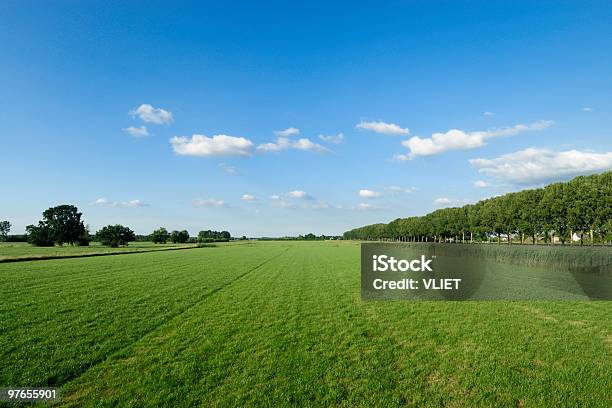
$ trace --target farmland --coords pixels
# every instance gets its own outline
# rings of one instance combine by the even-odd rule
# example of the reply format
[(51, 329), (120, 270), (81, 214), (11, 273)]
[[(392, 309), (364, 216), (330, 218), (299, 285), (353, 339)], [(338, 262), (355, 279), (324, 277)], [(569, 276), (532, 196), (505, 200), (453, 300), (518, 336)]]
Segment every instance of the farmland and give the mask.
[(144, 252), (174, 248), (182, 248), (196, 246), (192, 244), (154, 244), (150, 242), (135, 242), (131, 243), (127, 246), (115, 248), (104, 246), (97, 242), (93, 242), (88, 246), (75, 246), (67, 245), (61, 246), (39, 247), (20, 242), (16, 243), (0, 242), (0, 262), (10, 260), (26, 259), (57, 257), (69, 257), (88, 256), (100, 254), (138, 252)]
[(608, 302), (361, 302), (359, 278), (359, 244), (351, 242), (259, 242), (180, 251), (165, 251), (103, 257), (47, 260), (0, 264), (0, 386), (58, 386), (61, 390), (60, 406), (194, 406), (242, 406), (256, 404), (270, 406), (493, 406), (610, 406), (612, 383), (612, 304)]

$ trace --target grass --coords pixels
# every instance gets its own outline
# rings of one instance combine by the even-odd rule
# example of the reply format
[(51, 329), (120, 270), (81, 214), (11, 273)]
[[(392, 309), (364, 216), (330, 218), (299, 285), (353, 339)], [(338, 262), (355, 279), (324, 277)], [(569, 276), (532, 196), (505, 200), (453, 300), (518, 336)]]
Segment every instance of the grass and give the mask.
[(600, 266), (610, 266), (612, 262), (612, 247), (608, 246), (553, 245), (531, 245), (485, 244), (481, 243), (477, 244), (402, 243), (400, 245), (417, 249), (421, 251), (425, 248), (442, 255), (478, 258), (493, 262), (509, 263), (518, 265), (563, 268)]
[(69, 245), (46, 247), (39, 247), (33, 246), (27, 243), (14, 243), (0, 242), (0, 262), (26, 259), (66, 257), (89, 256), (99, 254), (137, 252), (145, 252), (157, 250), (163, 250), (171, 248), (183, 248), (196, 246), (193, 244), (155, 244), (151, 242), (134, 242), (125, 247), (112, 248), (104, 246), (97, 242), (91, 242), (89, 246), (73, 246)]
[(228, 245), (204, 250), (157, 252), (121, 256), (0, 264), (0, 386), (60, 385), (62, 394), (60, 406), (380, 406), (610, 406), (612, 383), (612, 304), (608, 302), (361, 302), (359, 282), (359, 246), (353, 243), (270, 242), (244, 245)]

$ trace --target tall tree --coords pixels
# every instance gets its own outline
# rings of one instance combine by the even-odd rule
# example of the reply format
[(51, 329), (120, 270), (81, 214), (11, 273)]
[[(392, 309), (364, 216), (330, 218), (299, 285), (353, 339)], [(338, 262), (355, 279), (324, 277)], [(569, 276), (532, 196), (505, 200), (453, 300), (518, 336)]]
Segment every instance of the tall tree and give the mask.
[(0, 221), (0, 241), (2, 241), (6, 240), (10, 231), (11, 227), (11, 223), (8, 221)]
[(171, 237), (166, 228), (162, 227), (158, 229), (153, 231), (151, 235), (151, 241), (156, 244), (162, 243), (165, 244), (168, 240)]
[(77, 244), (79, 240), (84, 234), (85, 230), (84, 224), (81, 220), (82, 213), (78, 212), (77, 207), (72, 205), (59, 205), (61, 206), (51, 207), (43, 212), (43, 222), (48, 227), (50, 239), (60, 246), (64, 243)]
[(129, 242), (134, 241), (136, 238), (134, 232), (129, 228), (118, 224), (116, 225), (109, 225), (104, 227), (96, 233), (96, 237), (103, 245), (113, 247), (123, 246), (127, 246)]

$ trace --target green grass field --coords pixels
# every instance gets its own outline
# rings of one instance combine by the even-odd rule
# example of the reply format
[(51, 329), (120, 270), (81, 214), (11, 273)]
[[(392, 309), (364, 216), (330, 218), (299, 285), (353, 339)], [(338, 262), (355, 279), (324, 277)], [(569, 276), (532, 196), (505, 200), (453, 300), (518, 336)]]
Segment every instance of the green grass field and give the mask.
[(61, 386), (61, 406), (349, 406), (442, 406), (472, 407), (477, 406), (610, 406), (612, 402), (612, 304), (608, 302), (361, 302), (360, 297), (359, 245), (351, 242), (262, 242), (197, 249), (90, 258), (62, 259), (0, 264), (0, 386)]
[(73, 246), (69, 245), (48, 247), (36, 247), (26, 243), (14, 243), (0, 242), (0, 261), (28, 258), (69, 257), (99, 254), (133, 252), (139, 252), (169, 249), (167, 248), (188, 247), (196, 246), (193, 244), (154, 244), (151, 242), (134, 242), (125, 247), (112, 248), (104, 246), (97, 242), (93, 242), (88, 246)]

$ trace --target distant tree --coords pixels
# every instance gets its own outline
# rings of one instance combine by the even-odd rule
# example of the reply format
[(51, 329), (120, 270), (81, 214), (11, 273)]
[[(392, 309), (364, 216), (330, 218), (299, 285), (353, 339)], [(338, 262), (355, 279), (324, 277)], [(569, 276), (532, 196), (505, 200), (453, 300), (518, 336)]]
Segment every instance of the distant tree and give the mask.
[(49, 236), (52, 241), (60, 246), (64, 243), (68, 243), (73, 244), (78, 243), (79, 239), (83, 237), (85, 230), (84, 224), (81, 220), (82, 213), (78, 212), (77, 206), (69, 205), (59, 205), (61, 206), (51, 207), (43, 212), (43, 222), (47, 227), (49, 232)]
[(79, 237), (78, 243), (77, 241), (78, 246), (89, 246), (91, 239), (90, 233), (89, 230), (89, 225), (85, 225), (83, 236)]
[(206, 231), (200, 231), (198, 234), (198, 242), (201, 243), (213, 242), (214, 240), (213, 236), (212, 235), (212, 231), (208, 230)]
[(231, 235), (228, 231), (224, 231), (218, 232), (220, 231), (205, 230), (207, 231), (200, 231), (198, 234), (198, 242), (203, 243), (207, 242), (224, 241), (228, 241), (231, 239)]
[(11, 223), (8, 221), (0, 221), (0, 241), (5, 241), (7, 238), (11, 228)]
[(34, 225), (28, 225), (26, 228), (26, 232), (28, 239), (29, 243), (35, 246), (52, 246), (55, 244), (51, 238), (50, 231), (47, 225), (40, 220), (38, 226)]
[(134, 241), (136, 238), (134, 232), (129, 228), (118, 224), (116, 225), (109, 225), (104, 227), (95, 234), (97, 238), (103, 245), (113, 247), (123, 246), (127, 246), (129, 242)]
[(163, 227), (160, 227), (160, 228), (156, 230), (151, 234), (151, 238), (152, 242), (156, 244), (161, 243), (166, 243), (170, 237), (170, 235), (167, 230)]
[(175, 230), (170, 233), (170, 241), (174, 243), (184, 243), (188, 242), (189, 238), (189, 234), (187, 230), (179, 231)]
[(43, 220), (39, 221), (38, 225), (29, 225), (26, 229), (29, 242), (37, 246), (49, 246), (55, 244), (62, 245), (65, 243), (84, 245), (86, 238), (86, 232), (84, 224), (81, 219), (82, 213), (78, 212), (77, 206), (69, 205), (59, 205), (61, 206), (51, 207), (43, 212)]
[(240, 239), (241, 240), (247, 240), (247, 238), (244, 234)]
[(396, 219), (387, 224), (373, 224), (359, 227), (344, 233), (344, 239), (443, 242), (455, 241), (474, 242), (474, 237), (491, 241), (492, 237), (496, 236), (496, 241), (501, 243), (501, 236), (506, 237), (506, 242), (511, 243), (514, 237), (518, 236), (520, 243), (526, 243), (528, 237), (535, 245), (542, 236), (546, 242), (554, 242), (558, 239), (563, 243), (572, 237), (574, 233), (580, 233), (581, 240), (587, 235), (592, 245), (598, 240), (602, 243), (607, 242), (612, 236), (612, 172), (608, 172), (587, 176), (579, 176), (568, 182), (551, 184), (539, 189), (530, 189), (491, 198), (458, 208), (450, 208), (440, 209), (421, 217), (412, 217)]
[(305, 241), (306, 240), (315, 240), (316, 238), (315, 234), (311, 233), (309, 233), (304, 236)]

